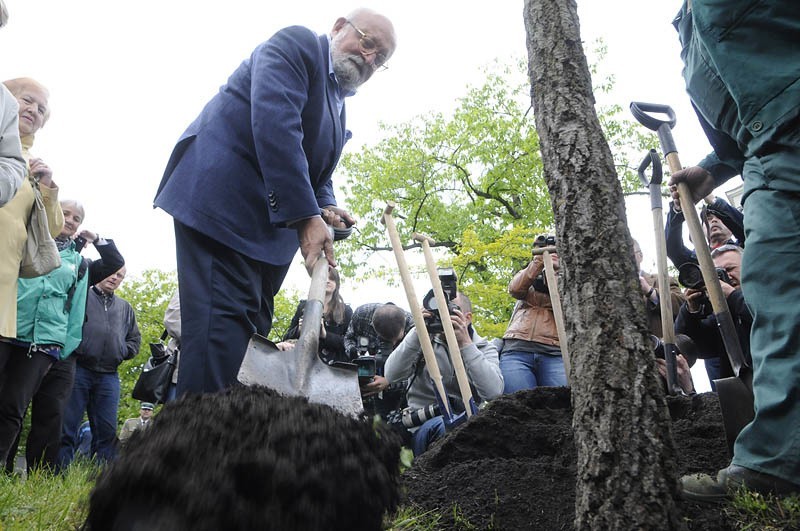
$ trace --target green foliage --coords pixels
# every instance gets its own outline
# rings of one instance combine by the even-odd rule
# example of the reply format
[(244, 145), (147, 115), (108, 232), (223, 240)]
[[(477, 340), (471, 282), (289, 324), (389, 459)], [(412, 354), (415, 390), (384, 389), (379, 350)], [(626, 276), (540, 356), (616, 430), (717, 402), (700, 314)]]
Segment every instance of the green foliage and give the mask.
[(90, 462), (79, 460), (69, 467), (64, 474), (55, 476), (44, 471), (34, 471), (25, 479), (15, 476), (0, 475), (0, 529), (11, 531), (48, 530), (75, 530), (82, 524), (88, 510), (88, 497), (97, 473), (97, 466)]
[(133, 307), (142, 337), (141, 347), (137, 356), (122, 363), (118, 370), (121, 382), (120, 402), (118, 417), (119, 427), (128, 418), (139, 417), (139, 402), (132, 398), (131, 393), (143, 367), (150, 355), (150, 343), (158, 342), (164, 330), (163, 322), (166, 309), (170, 299), (177, 288), (177, 280), (175, 272), (168, 272), (153, 269), (142, 272), (141, 276), (126, 278), (116, 294), (129, 302)]
[[(483, 85), (469, 87), (451, 114), (431, 113), (397, 125), (381, 125), (386, 137), (374, 145), (344, 156), (341, 164), (348, 190), (346, 206), (361, 221), (360, 231), (338, 245), (337, 256), (345, 273), (350, 276), (394, 276), (394, 268), (371, 269), (367, 259), (373, 253), (391, 249), (385, 227), (377, 221), (389, 200), (396, 203), (394, 215), (401, 241), (410, 249), (414, 231), (434, 238), (440, 266), (451, 265), (458, 271), (460, 289), (472, 297), (475, 326), (485, 337), (501, 336), (515, 303), (505, 292), (510, 278), (529, 261), (531, 243), (537, 234), (553, 231), (553, 216), (530, 105), (530, 90), (523, 62), (513, 65), (497, 65), (486, 70)], [(644, 152), (656, 144), (655, 135), (643, 133), (643, 128), (623, 116), (623, 109), (617, 105), (597, 108), (599, 117), (613, 153), (623, 189), (627, 194), (642, 189), (635, 171)], [(597, 90), (608, 91), (613, 87), (613, 77), (602, 80)]]
[(268, 338), (274, 342), (279, 342), (284, 334), (288, 329), (292, 319), (295, 313), (300, 299), (300, 295), (297, 291), (283, 289), (274, 297), (274, 312), (272, 329)]

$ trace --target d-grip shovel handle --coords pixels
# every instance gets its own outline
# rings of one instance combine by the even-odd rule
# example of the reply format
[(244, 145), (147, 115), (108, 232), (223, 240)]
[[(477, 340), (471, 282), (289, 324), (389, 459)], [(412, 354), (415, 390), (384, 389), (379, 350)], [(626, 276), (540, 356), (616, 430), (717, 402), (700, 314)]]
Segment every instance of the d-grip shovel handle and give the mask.
[[(645, 157), (639, 166), (637, 173), (644, 186), (649, 186), (655, 184), (660, 186), (662, 182), (663, 174), (660, 157), (655, 149), (651, 149)], [(649, 179), (645, 173), (649, 166), (652, 166), (652, 175)]]
[[(671, 132), (676, 123), (676, 116), (672, 108), (668, 105), (639, 102), (631, 102), (630, 109), (633, 115), (641, 124), (657, 133), (657, 134), (666, 159), (670, 153), (677, 152)], [(666, 115), (668, 119), (664, 120), (653, 116), (647, 113), (656, 113)]]

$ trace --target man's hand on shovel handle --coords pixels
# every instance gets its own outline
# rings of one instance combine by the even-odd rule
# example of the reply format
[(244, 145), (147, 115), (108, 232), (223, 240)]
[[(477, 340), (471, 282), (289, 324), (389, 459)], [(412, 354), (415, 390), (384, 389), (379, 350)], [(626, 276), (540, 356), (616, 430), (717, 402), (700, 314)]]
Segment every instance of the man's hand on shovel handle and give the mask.
[(324, 253), (328, 262), (331, 267), (336, 267), (333, 246), (333, 241), (328, 226), (319, 215), (298, 222), (295, 226), (297, 231), (300, 244), (300, 249), (305, 262), (305, 266), (310, 276), (320, 253)]
[(692, 193), (692, 202), (696, 203), (712, 192), (715, 183), (711, 174), (704, 169), (698, 166), (694, 166), (678, 171), (672, 175), (669, 181), (669, 186), (672, 196), (675, 201), (679, 201), (678, 183), (683, 182), (687, 184)]

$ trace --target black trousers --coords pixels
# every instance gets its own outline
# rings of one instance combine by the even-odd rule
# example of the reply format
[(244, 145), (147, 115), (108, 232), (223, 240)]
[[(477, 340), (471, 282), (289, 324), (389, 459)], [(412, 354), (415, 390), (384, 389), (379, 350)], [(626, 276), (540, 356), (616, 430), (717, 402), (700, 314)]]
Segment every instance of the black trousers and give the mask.
[(0, 372), (3, 376), (2, 385), (0, 389), (0, 463), (6, 463), (11, 448), (18, 436), (25, 412), (45, 375), (53, 363), (55, 359), (38, 351), (29, 353), (27, 348), (17, 346), (4, 342), (0, 342)]
[[(60, 444), (64, 410), (71, 393), (75, 375), (75, 358), (69, 358), (54, 363), (44, 377), (31, 402), (31, 425), (25, 445), (27, 468), (29, 472), (35, 468), (47, 468), (52, 471), (56, 471)], [(10, 449), (6, 464), (6, 470), (12, 472), (21, 434), (21, 429), (15, 441)]]
[(254, 260), (180, 223), (175, 221), (176, 248), (181, 309), (181, 354), (179, 363), (178, 394), (214, 392), (236, 383), (238, 372), (250, 338), (254, 332), (267, 336), (272, 324), (274, 294), (278, 292), (289, 268), (289, 264), (277, 266)]

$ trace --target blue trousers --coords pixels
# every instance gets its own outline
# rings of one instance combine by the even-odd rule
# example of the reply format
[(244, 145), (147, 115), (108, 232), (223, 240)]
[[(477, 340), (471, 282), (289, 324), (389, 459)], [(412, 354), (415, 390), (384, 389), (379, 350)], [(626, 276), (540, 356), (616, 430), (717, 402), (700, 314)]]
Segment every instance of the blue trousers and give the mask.
[(438, 416), (430, 419), (423, 423), (419, 428), (412, 436), (412, 450), (415, 457), (424, 453), (433, 442), (441, 438), (445, 435), (445, 426), (443, 416)]
[(65, 410), (61, 434), (61, 446), (59, 450), (59, 468), (63, 469), (72, 461), (79, 443), (78, 431), (86, 411), (92, 432), (92, 454), (101, 462), (112, 460), (116, 453), (117, 418), (120, 395), (120, 381), (117, 373), (102, 373), (89, 370), (77, 365), (75, 371), (75, 379), (71, 394)]
[(264, 336), (269, 334), (272, 324), (274, 294), (278, 292), (290, 265), (277, 266), (254, 260), (180, 223), (175, 221), (176, 248), (181, 309), (181, 351), (177, 389), (177, 394), (215, 392), (236, 383), (238, 372), (251, 336), (256, 332)]
[(510, 394), (523, 389), (532, 389), (538, 386), (566, 386), (566, 376), (562, 356), (519, 351), (503, 351), (500, 357), (500, 367), (504, 380), (504, 394)]

